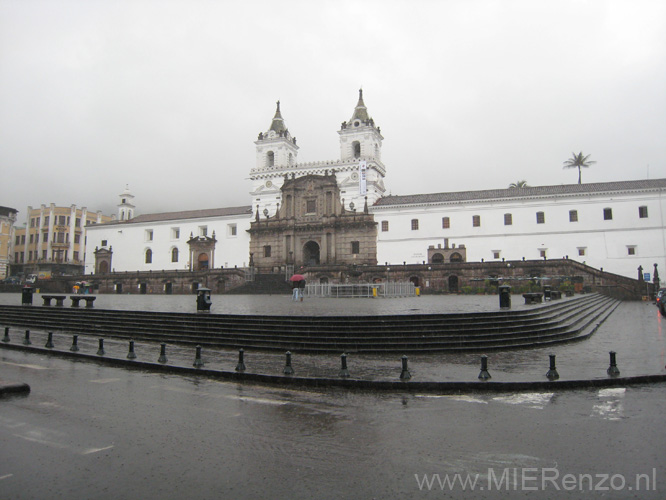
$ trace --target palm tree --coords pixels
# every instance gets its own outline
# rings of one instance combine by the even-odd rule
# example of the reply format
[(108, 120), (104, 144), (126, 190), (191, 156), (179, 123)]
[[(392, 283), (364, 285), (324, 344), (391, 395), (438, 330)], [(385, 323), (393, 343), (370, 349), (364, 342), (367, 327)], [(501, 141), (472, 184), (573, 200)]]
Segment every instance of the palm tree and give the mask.
[(578, 184), (581, 184), (581, 168), (586, 168), (597, 162), (595, 161), (589, 161), (588, 159), (591, 155), (584, 156), (582, 151), (578, 154), (572, 153), (572, 157), (564, 162), (564, 168), (578, 168), (578, 174), (579, 172), (578, 180)]
[(522, 188), (529, 187), (526, 180), (521, 180), (514, 183), (509, 184), (509, 188)]

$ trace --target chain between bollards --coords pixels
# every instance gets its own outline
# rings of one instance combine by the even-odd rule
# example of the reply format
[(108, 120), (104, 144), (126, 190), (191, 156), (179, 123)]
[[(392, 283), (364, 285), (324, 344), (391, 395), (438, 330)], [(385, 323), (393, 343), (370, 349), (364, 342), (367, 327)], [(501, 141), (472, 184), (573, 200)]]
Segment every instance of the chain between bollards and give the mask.
[(616, 353), (615, 351), (611, 351), (609, 352), (610, 358), (610, 365), (608, 369), (607, 370), (607, 374), (612, 377), (616, 377), (620, 375), (620, 371), (617, 366), (616, 357)]
[(239, 372), (243, 372), (247, 369), (246, 368), (244, 361), (244, 349), (240, 347), (239, 351), (239, 355), (238, 362), (236, 366), (235, 371)]
[(204, 361), (203, 363), (202, 358), (201, 351), (202, 349), (200, 345), (197, 345), (196, 348), (195, 360), (193, 364), (194, 368), (200, 368), (204, 366)]
[(48, 332), (48, 336), (46, 344), (45, 343), (45, 348), (54, 348), (53, 337), (53, 332)]
[(549, 369), (547, 373), (546, 372), (546, 377), (550, 380), (555, 380), (559, 379), (559, 374), (556, 368), (556, 355), (554, 354), (549, 354), (550, 361), (549, 366), (550, 364)]
[(478, 377), (480, 380), (485, 381), (491, 378), (492, 378), (490, 374), (489, 375), (487, 357), (486, 355), (482, 355), (481, 358), (481, 370)]
[(292, 367), (292, 363), (291, 359), (292, 355), (290, 351), (286, 351), (286, 363), (283, 372), (286, 375), (293, 375), (294, 371)]
[(129, 350), (126, 358), (132, 360), (137, 358), (137, 356), (134, 350), (134, 344), (135, 344), (134, 340), (130, 340), (129, 343)]

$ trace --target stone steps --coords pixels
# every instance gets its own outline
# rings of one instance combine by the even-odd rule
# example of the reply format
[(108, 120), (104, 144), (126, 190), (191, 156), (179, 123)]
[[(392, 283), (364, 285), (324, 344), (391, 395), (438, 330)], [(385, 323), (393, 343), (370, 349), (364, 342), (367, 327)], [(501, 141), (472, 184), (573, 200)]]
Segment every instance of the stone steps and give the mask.
[(255, 316), (72, 309), (48, 307), (0, 306), (0, 325), (108, 337), (194, 345), (302, 352), (437, 352), (536, 346), (548, 343), (566, 341), (579, 336), (597, 320), (619, 304), (614, 299), (594, 294), (527, 310), (478, 313), (376, 316), (314, 317), (290, 316)]

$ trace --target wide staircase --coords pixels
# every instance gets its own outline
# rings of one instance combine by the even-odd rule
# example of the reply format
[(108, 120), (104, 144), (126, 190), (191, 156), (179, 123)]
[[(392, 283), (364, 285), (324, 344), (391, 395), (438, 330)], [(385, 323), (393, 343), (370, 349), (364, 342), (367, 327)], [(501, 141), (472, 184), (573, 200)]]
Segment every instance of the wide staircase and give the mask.
[(479, 313), (372, 316), (340, 316), (336, 317), (229, 315), (78, 309), (36, 306), (0, 306), (0, 326), (96, 336), (189, 345), (317, 353), (416, 353), (482, 351), (534, 347), (582, 339), (592, 334), (621, 302), (599, 294), (590, 294), (527, 309)]

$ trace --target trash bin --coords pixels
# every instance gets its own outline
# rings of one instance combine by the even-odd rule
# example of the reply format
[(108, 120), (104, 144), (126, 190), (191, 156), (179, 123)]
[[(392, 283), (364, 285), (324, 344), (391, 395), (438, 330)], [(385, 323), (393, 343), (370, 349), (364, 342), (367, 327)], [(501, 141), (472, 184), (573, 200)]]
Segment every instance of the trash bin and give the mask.
[(499, 301), (500, 309), (511, 309), (511, 287), (507, 285), (503, 285), (498, 287), (499, 297)]
[(26, 286), (22, 290), (22, 305), (32, 305), (33, 301), (33, 297), (34, 289), (35, 288)]
[(551, 287), (549, 286), (544, 286), (543, 289), (544, 296), (544, 300), (551, 300)]
[(210, 312), (210, 310), (212, 303), (210, 296), (211, 290), (206, 288), (198, 288), (197, 293), (197, 312)]

